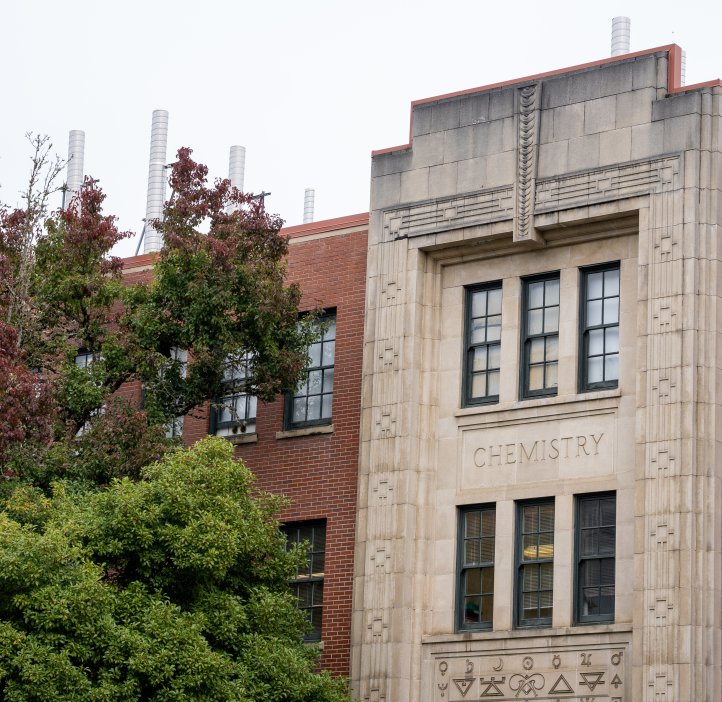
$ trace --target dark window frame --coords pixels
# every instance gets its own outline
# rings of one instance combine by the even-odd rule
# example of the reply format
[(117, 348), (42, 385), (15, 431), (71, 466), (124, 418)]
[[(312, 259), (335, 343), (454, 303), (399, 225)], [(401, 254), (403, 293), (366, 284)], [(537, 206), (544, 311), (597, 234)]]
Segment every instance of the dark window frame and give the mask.
[[(252, 371), (248, 368), (252, 360), (248, 352), (241, 357), (231, 361), (230, 363), (245, 364), (244, 375), (224, 380), (224, 386), (228, 391), (216, 397), (211, 405), (209, 434), (216, 434), (221, 430), (230, 429), (231, 434), (244, 433), (251, 435), (256, 433), (257, 412), (257, 397), (241, 385), (252, 381)], [(245, 406), (245, 416), (241, 418), (234, 418), (222, 422), (219, 418), (224, 410), (231, 406), (235, 407), (236, 398), (244, 398)], [(255, 404), (256, 412), (250, 417), (250, 407)], [(247, 426), (252, 422), (248, 421), (252, 419), (253, 431), (247, 432)], [(244, 422), (248, 423), (246, 428), (242, 427)]]
[[(456, 631), (466, 631), (493, 630), (494, 587), (489, 593), (483, 591), (483, 570), (492, 569), (492, 580), (495, 572), (496, 522), (496, 503), (491, 503), (460, 506), (458, 510), (457, 539), (456, 608)], [(465, 536), (466, 516), (473, 512), (494, 512), (494, 534), (492, 540), (494, 550), (492, 560), (465, 564)], [(492, 617), (489, 621), (480, 622), (476, 625), (465, 622), (465, 605), (464, 601), (465, 593), (465, 572), (476, 569), (482, 571), (480, 575), (480, 582), (482, 590), (478, 595), (480, 597), (491, 596), (491, 603)], [(488, 538), (480, 535), (479, 539)]]
[[(553, 271), (548, 273), (522, 278), (521, 330), (520, 369), (520, 399), (527, 399), (555, 396), (558, 394), (558, 381), (555, 387), (533, 390), (529, 389), (531, 363), (531, 344), (534, 339), (544, 339), (544, 371), (546, 376), (547, 363), (552, 363), (546, 359), (546, 339), (553, 336), (557, 336), (557, 380), (559, 367), (559, 332), (561, 316), (561, 288), (560, 271)], [(531, 309), (529, 305), (529, 286), (534, 283), (545, 282), (555, 280), (559, 283), (560, 293), (558, 307), (557, 331), (552, 333), (529, 334), (529, 313)], [(546, 303), (543, 308), (532, 308), (535, 309), (547, 309)]]
[[(575, 496), (575, 506), (574, 515), (575, 519), (574, 534), (574, 614), (575, 624), (613, 623), (615, 618), (616, 590), (616, 491), (583, 494)], [(582, 556), (581, 550), (582, 532), (582, 511), (584, 503), (595, 502), (613, 497), (615, 502), (614, 549), (612, 554), (606, 553), (586, 556)], [(581, 577), (582, 563), (595, 560), (602, 560), (610, 558), (614, 560), (614, 596), (612, 600), (613, 608), (612, 613), (596, 614), (582, 614), (583, 601)], [(600, 525), (587, 528), (592, 529), (610, 528), (609, 525)], [(606, 586), (600, 583), (597, 587), (601, 588)]]
[[(298, 608), (303, 611), (309, 610), (308, 620), (313, 624), (312, 611), (315, 609), (320, 610), (320, 624), (304, 636), (304, 642), (317, 642), (322, 641), (324, 609), (323, 592), (325, 579), (326, 563), (327, 524), (325, 520), (290, 522), (282, 526), (282, 530), (286, 536), (287, 545), (302, 543), (299, 538), (292, 540), (288, 537), (294, 529), (298, 537), (301, 529), (323, 529), (324, 548), (320, 550), (313, 550), (314, 544), (313, 535), (310, 549), (308, 553), (308, 574), (302, 576), (300, 573), (289, 581), (289, 586), (298, 599)], [(306, 607), (300, 605), (300, 586), (311, 584), (311, 593), (312, 601), (310, 606)], [(313, 555), (323, 553), (324, 573), (319, 576), (313, 576)], [(314, 595), (320, 590), (321, 596), (321, 605), (314, 604)]]
[[(320, 344), (319, 355), (320, 365), (315, 366), (309, 365), (304, 370), (303, 380), (299, 385), (308, 388), (307, 384), (311, 373), (321, 372), (321, 392), (300, 394), (296, 391), (285, 392), (284, 405), (284, 430), (291, 430), (330, 425), (333, 420), (333, 399), (335, 387), (335, 380), (337, 329), (337, 309), (331, 308), (324, 311), (317, 320), (320, 328), (323, 332), (322, 337), (312, 345)], [(331, 396), (331, 410), (328, 417), (321, 416), (321, 418), (301, 421), (293, 421), (294, 401), (306, 397), (306, 417), (308, 413), (308, 397), (319, 396), (321, 404), (320, 411), (323, 416), (323, 396)], [(334, 344), (333, 364), (323, 365), (323, 353), (324, 345), (331, 342)], [(326, 323), (332, 321), (335, 329), (333, 339), (325, 339), (326, 332), (324, 328)], [(331, 392), (324, 392), (328, 371), (332, 371)]]
[[(619, 336), (621, 309), (621, 268), (619, 260), (603, 264), (580, 268), (580, 279), (579, 348), (578, 358), (579, 368), (578, 379), (579, 392), (587, 392), (597, 390), (618, 388), (619, 379), (589, 383), (588, 378), (589, 338), (589, 331), (604, 330), (604, 352), (600, 355), (604, 359), (611, 354), (606, 354), (606, 330), (617, 326), (618, 333), (617, 357), (620, 353)], [(602, 316), (602, 324), (588, 326), (588, 276), (595, 273), (602, 273), (616, 269), (618, 275), (617, 308), (618, 312), (616, 323), (605, 324)], [(616, 296), (604, 297), (604, 281), (602, 298), (595, 298), (603, 301)]]
[[(514, 605), (514, 623), (516, 628), (537, 628), (548, 627), (552, 625), (553, 611), (554, 578), (554, 557), (556, 549), (555, 539), (556, 517), (556, 502), (555, 497), (538, 499), (516, 502), (515, 557), (515, 582)], [(554, 514), (554, 524), (552, 530), (552, 543), (554, 551), (551, 558), (523, 560), (523, 512), (525, 507), (543, 505), (552, 505)], [(551, 563), (552, 575), (552, 583), (551, 587), (552, 599), (552, 617), (540, 617), (528, 619), (523, 616), (524, 608), (523, 595), (524, 597), (523, 579), (524, 567)], [(540, 588), (537, 592), (545, 591)], [(535, 532), (538, 534), (546, 532)]]
[[(503, 306), (503, 281), (495, 281), (471, 286), (465, 288), (465, 302), (464, 349), (462, 406), (473, 406), (499, 403), (499, 393), (492, 395), (488, 394), (482, 397), (473, 397), (472, 392), (474, 374), (473, 367), (473, 356), (477, 348), (486, 347), (487, 353), (487, 369), (483, 372), (487, 373), (487, 390), (488, 388), (488, 356), (490, 347), (497, 345), (501, 348), (501, 333), (498, 341), (489, 341), (473, 344), (471, 339), (472, 329), (472, 301), (475, 293), (494, 290), (499, 290), (502, 296), (502, 308)], [(501, 373), (501, 361), (499, 367), (490, 369), (498, 372), (500, 379)], [(503, 317), (503, 312), (501, 308), (498, 316)], [(496, 315), (485, 314), (485, 318)]]

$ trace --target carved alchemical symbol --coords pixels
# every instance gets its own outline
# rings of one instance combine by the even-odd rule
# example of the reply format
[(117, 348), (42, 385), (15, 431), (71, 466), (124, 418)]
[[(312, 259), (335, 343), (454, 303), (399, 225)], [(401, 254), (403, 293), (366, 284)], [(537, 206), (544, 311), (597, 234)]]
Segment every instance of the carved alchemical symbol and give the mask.
[(591, 660), (591, 654), (589, 653), (580, 653), (581, 659), (581, 665), (586, 666), (590, 666), (592, 665)]
[(459, 691), (462, 697), (465, 697), (468, 692), (472, 686), (474, 682), (474, 678), (465, 678), (463, 679), (454, 679), (453, 681), (455, 685)]
[(571, 687), (566, 679), (563, 674), (560, 674), (559, 677), (552, 686), (549, 691), (549, 694), (566, 694), (575, 692), (572, 687)]
[(534, 661), (532, 657), (528, 656), (525, 656), (522, 662), (522, 665), (524, 669), (528, 671), (532, 669), (534, 665)]
[(495, 666), (493, 666), (493, 670), (497, 672), (501, 671), (503, 668), (504, 661), (500, 656), (498, 664)]
[(552, 664), (555, 670), (559, 668), (561, 664), (561, 660), (559, 655), (555, 654), (552, 660)]
[(445, 697), (445, 692), (448, 687), (448, 683), (439, 683), (438, 686), (441, 692), (440, 695), (442, 698)]
[(621, 685), (623, 684), (621, 679), (620, 679), (618, 674), (615, 674), (615, 675), (610, 682), (610, 684), (617, 688)]
[(523, 694), (526, 699), (531, 696), (536, 697), (538, 696), (537, 692), (543, 689), (545, 682), (544, 676), (538, 673), (525, 675), (519, 674), (512, 675), (509, 681), (509, 688), (516, 693), (516, 698)]
[(496, 677), (497, 676), (492, 676), (489, 678), (480, 677), (480, 698), (503, 696), (504, 694), (499, 688), (498, 686), (506, 682), (506, 676)]
[(579, 673), (581, 679), (578, 684), (589, 687), (590, 692), (593, 692), (595, 688), (599, 685), (604, 683), (606, 681), (603, 680), (604, 672), (586, 673)]
[(448, 669), (448, 663), (445, 661), (441, 661), (439, 664), (439, 669), (441, 673), (443, 677), (446, 673)]
[(465, 672), (466, 676), (473, 675), (474, 665), (473, 661), (466, 659), (465, 666)]
[(623, 655), (622, 651), (614, 653), (611, 657), (611, 661), (614, 666), (618, 666), (620, 663)]

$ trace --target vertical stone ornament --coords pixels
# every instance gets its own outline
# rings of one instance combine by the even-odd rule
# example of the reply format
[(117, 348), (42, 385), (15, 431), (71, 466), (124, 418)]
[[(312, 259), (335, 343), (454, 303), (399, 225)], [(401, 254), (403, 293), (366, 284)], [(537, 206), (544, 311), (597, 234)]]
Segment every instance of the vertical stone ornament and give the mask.
[(516, 117), (517, 144), (516, 149), (516, 178), (514, 186), (514, 195), (515, 207), (513, 237), (514, 242), (528, 241), (541, 242), (541, 237), (534, 231), (533, 222), (538, 154), (538, 140), (540, 118), (541, 84), (533, 84), (518, 88), (516, 95), (517, 104)]

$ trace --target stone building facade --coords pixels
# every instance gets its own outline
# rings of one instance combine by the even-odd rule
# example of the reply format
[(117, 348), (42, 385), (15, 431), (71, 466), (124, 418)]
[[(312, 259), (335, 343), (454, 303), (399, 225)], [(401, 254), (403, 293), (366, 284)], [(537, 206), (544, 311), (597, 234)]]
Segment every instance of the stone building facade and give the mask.
[(722, 694), (722, 525), (720, 389), (722, 352), (718, 231), (722, 199), (722, 85), (718, 82), (680, 87), (680, 48), (673, 45), (412, 104), (410, 144), (373, 154), (364, 351), (351, 675), (356, 694), (365, 702), (574, 699), (616, 702), (718, 700)]

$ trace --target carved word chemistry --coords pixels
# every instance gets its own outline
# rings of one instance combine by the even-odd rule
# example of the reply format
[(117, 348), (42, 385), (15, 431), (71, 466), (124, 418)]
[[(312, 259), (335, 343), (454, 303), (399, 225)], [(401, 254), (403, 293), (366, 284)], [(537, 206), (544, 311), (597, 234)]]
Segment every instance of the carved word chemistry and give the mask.
[(581, 458), (598, 455), (605, 433), (570, 436), (502, 444), (494, 444), (477, 448), (474, 452), (474, 464), (479, 468), (539, 462), (549, 460)]

